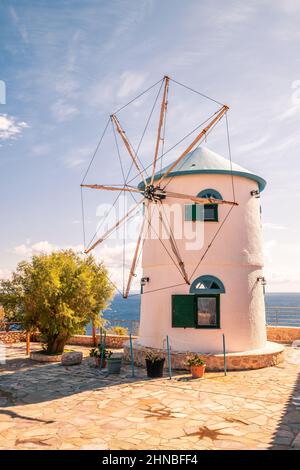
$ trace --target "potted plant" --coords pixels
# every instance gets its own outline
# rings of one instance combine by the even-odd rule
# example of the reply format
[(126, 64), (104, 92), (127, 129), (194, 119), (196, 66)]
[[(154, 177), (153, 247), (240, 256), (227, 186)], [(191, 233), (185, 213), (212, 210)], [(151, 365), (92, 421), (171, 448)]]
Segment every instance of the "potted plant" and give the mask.
[(145, 362), (146, 360), (147, 376), (151, 378), (156, 378), (163, 377), (163, 370), (165, 359), (163, 355), (161, 354), (162, 353), (149, 351), (146, 355)]
[(114, 355), (110, 354), (107, 360), (107, 365), (108, 373), (111, 374), (120, 374), (120, 372), (122, 364), (122, 356), (118, 355), (112, 356)]
[(89, 356), (93, 358), (94, 358), (95, 366), (98, 367), (100, 366), (100, 354), (98, 348), (92, 348), (89, 353)]
[(95, 364), (96, 367), (100, 367), (101, 359), (101, 353), (103, 349), (102, 365), (102, 368), (106, 368), (106, 360), (111, 356), (112, 352), (105, 349), (104, 348), (102, 345), (100, 345), (96, 348), (92, 348), (90, 351), (89, 355), (94, 358)]
[(203, 378), (205, 370), (206, 365), (204, 360), (203, 359), (200, 355), (195, 354), (191, 356), (190, 356), (187, 361), (187, 365), (190, 366), (190, 370), (193, 378)]

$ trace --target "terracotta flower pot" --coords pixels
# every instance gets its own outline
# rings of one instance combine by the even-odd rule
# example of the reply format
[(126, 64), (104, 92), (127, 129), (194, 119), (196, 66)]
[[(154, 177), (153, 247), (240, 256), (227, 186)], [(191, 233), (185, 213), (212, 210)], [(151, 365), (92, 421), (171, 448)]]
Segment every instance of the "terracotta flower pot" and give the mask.
[(205, 371), (205, 369), (206, 365), (192, 365), (194, 366), (190, 366), (190, 370), (193, 378), (203, 378)]
[[(95, 365), (95, 366), (99, 368), (100, 367), (100, 363), (101, 359), (100, 357), (94, 357)], [(106, 368), (106, 359), (103, 359), (102, 364), (102, 368)]]

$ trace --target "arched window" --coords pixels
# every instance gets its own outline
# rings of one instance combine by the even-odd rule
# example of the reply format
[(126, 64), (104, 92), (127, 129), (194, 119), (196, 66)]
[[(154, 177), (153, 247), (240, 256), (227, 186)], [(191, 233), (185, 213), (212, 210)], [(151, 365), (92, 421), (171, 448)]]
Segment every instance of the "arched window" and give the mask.
[(217, 329), (220, 328), (220, 295), (225, 293), (225, 287), (221, 280), (214, 276), (210, 275), (203, 275), (194, 280), (190, 288), (190, 295), (172, 295), (172, 327), (195, 328), (213, 328)]
[[(198, 221), (202, 220), (207, 221), (218, 221), (218, 204), (209, 203), (204, 205), (204, 210), (203, 205), (197, 204), (185, 204), (185, 221)], [(217, 190), (211, 189), (205, 189), (198, 193), (196, 197), (206, 198), (223, 199), (221, 195)]]
[(221, 195), (217, 190), (213, 189), (205, 189), (198, 193), (198, 197), (208, 198), (221, 199), (221, 200), (223, 199)]
[(197, 294), (216, 294), (225, 293), (225, 290), (224, 285), (217, 277), (210, 275), (203, 275), (193, 281), (190, 288), (190, 293)]
[[(218, 204), (209, 203), (204, 205), (204, 221), (218, 221)], [(217, 190), (211, 189), (205, 189), (198, 193), (197, 197), (206, 198), (223, 199), (221, 195)]]

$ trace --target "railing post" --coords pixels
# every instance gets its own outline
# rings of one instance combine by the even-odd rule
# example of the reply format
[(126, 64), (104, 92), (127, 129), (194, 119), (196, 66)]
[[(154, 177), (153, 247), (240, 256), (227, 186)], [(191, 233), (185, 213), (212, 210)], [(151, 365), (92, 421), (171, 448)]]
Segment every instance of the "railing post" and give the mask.
[(28, 331), (26, 331), (26, 355), (29, 356), (30, 354), (30, 332)]
[(134, 357), (132, 341), (132, 335), (130, 332), (130, 349), (131, 361), (132, 377), (135, 377), (134, 364)]
[(106, 339), (106, 331), (104, 331), (103, 340), (103, 344), (101, 348), (100, 361), (100, 369), (102, 369), (103, 361), (105, 358)]
[(173, 378), (172, 377), (171, 360), (170, 347), (169, 343), (169, 339), (168, 335), (166, 336), (167, 346), (168, 359), (168, 363), (169, 379)]
[(100, 331), (99, 344), (102, 344), (102, 327), (100, 327)]
[(223, 348), (223, 353), (224, 369), (224, 374), (226, 377), (227, 373), (227, 368), (226, 355), (226, 351), (225, 336), (226, 335), (222, 334)]

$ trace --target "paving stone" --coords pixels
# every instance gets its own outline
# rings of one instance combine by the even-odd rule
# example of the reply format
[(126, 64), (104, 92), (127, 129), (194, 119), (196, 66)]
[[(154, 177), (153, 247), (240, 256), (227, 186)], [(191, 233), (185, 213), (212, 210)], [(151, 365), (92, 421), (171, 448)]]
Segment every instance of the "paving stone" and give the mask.
[[(298, 380), (300, 365), (286, 363), (284, 367), (277, 367), (230, 373), (225, 377), (220, 373), (208, 373), (205, 380), (192, 381), (183, 373), (170, 380), (166, 379), (148, 380), (144, 369), (136, 367), (136, 377), (132, 379), (130, 367), (125, 365), (121, 374), (115, 377), (105, 376), (97, 369), (91, 366), (87, 348), (74, 347), (75, 351), (83, 352), (83, 362), (75, 367), (63, 367), (59, 364), (38, 364), (24, 358), (25, 344), (7, 346), (8, 362), (0, 368), (0, 448), (9, 449), (107, 449), (172, 449), (176, 450), (211, 449), (300, 449), (300, 409), (295, 406), (291, 397), (300, 396), (300, 386)], [(33, 343), (32, 348), (40, 346)]]

